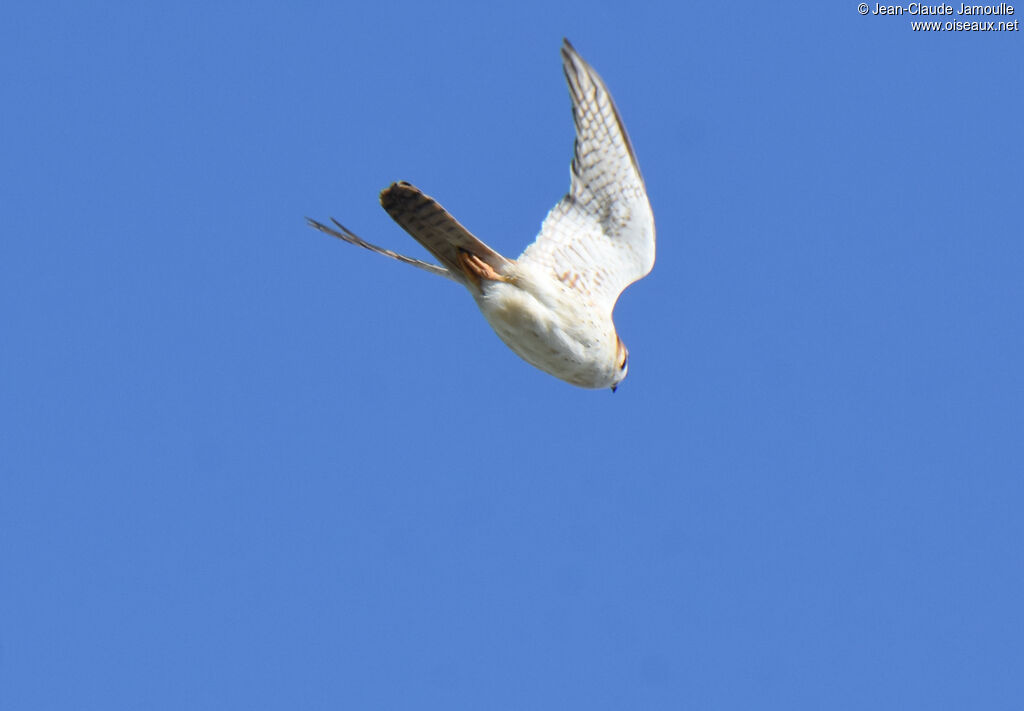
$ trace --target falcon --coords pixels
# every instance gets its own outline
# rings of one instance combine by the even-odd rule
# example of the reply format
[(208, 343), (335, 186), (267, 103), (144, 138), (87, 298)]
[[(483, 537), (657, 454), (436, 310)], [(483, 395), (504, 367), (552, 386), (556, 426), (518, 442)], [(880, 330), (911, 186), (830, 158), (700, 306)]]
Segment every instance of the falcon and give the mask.
[(311, 226), (332, 236), (462, 284), (469, 291), (489, 324), (505, 344), (530, 364), (573, 385), (585, 388), (616, 388), (628, 372), (628, 350), (617, 333), (612, 316), (618, 297), (626, 287), (649, 273), (655, 261), (655, 229), (653, 215), (635, 153), (609, 91), (596, 71), (578, 54), (568, 40), (562, 40), (561, 57), (571, 99), (576, 133), (569, 191), (545, 217), (538, 238), (516, 259), (507, 258), (483, 243), (434, 200), (406, 181), (394, 183), (380, 193), (381, 205), (395, 221), (434, 256), (440, 264), (424, 262), (369, 243), (332, 218), (335, 228), (307, 218)]

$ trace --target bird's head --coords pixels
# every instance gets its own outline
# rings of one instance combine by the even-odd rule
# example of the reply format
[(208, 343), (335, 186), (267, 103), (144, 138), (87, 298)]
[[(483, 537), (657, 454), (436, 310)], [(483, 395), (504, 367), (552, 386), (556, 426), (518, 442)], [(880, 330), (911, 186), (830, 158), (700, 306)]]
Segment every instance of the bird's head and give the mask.
[(613, 393), (616, 391), (619, 384), (626, 376), (628, 372), (628, 350), (620, 338), (617, 337), (616, 356), (615, 365), (616, 363), (616, 370), (611, 388)]

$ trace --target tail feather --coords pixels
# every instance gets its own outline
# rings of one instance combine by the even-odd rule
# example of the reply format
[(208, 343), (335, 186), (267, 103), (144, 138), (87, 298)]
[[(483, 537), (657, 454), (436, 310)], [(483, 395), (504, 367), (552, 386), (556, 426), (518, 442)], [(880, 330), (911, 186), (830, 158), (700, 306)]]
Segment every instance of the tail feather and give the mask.
[(435, 256), (448, 271), (461, 276), (462, 270), (458, 256), (460, 252), (466, 252), (479, 258), (500, 273), (511, 262), (474, 236), (449, 213), (434, 200), (407, 182), (397, 182), (384, 189), (380, 196), (381, 205), (396, 222)]

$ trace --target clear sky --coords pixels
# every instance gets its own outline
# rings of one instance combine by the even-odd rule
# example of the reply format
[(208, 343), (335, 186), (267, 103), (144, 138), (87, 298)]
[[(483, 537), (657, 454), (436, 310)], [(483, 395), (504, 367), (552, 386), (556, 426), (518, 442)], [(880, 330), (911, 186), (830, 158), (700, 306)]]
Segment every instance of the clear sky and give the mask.
[[(860, 16), (856, 3), (408, 3), (17, 3), (0, 22), (0, 172), (3, 218), (0, 267), (0, 707), (7, 709), (1019, 709), (1024, 693), (1024, 285), (1024, 146), (1024, 37), (1021, 32), (913, 32), (910, 17)], [(563, 35), (604, 75), (631, 134), (658, 221), (658, 264), (623, 295), (614, 316), (632, 359), (619, 393), (579, 390), (525, 365), (497, 339), (460, 286), (333, 240), (303, 223), (333, 216), (364, 237), (418, 257), (426, 254), (378, 207), (378, 190), (402, 178), (422, 187), (495, 249), (517, 256), (567, 187), (573, 130), (558, 50)]]

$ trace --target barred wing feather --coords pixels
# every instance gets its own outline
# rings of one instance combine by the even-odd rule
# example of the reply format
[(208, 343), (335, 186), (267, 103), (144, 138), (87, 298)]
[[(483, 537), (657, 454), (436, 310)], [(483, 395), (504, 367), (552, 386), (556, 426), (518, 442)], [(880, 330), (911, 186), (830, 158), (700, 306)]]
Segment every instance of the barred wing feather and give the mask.
[(563, 65), (571, 96), (576, 135), (569, 193), (548, 213), (536, 241), (525, 250), (519, 260), (550, 269), (562, 282), (588, 296), (594, 306), (611, 312), (619, 295), (627, 286), (650, 272), (655, 261), (655, 226), (643, 180), (629, 139), (610, 94), (596, 71), (580, 57), (566, 39), (561, 50)]

